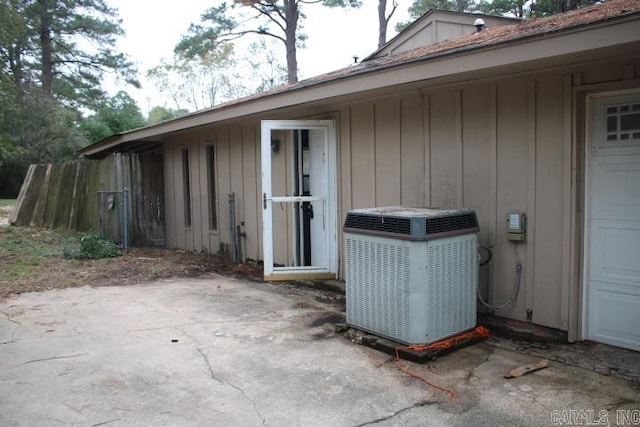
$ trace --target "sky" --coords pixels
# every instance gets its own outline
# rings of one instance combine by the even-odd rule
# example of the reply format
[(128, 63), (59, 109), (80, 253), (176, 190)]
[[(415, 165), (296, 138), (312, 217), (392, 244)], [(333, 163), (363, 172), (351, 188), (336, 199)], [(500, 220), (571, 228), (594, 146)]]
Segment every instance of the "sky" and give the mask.
[[(126, 35), (118, 41), (117, 49), (126, 54), (138, 66), (142, 90), (112, 82), (106, 83), (112, 95), (119, 90), (125, 90), (136, 100), (145, 116), (151, 107), (158, 105), (174, 106), (159, 95), (151, 82), (145, 79), (146, 71), (160, 64), (161, 59), (170, 60), (173, 55), (173, 49), (182, 36), (186, 34), (190, 24), (200, 22), (200, 14), (220, 0), (107, 0), (107, 3), (118, 10)], [(304, 32), (308, 37), (306, 48), (298, 50), (299, 79), (303, 79), (348, 66), (356, 55), (360, 60), (376, 50), (378, 34), (377, 9), (378, 0), (362, 0), (363, 6), (358, 9), (331, 9), (315, 5), (302, 5), (307, 18), (304, 22)], [(413, 0), (398, 0), (399, 6), (388, 27), (388, 41), (396, 34), (394, 29), (396, 22), (406, 21), (408, 17), (407, 10)]]

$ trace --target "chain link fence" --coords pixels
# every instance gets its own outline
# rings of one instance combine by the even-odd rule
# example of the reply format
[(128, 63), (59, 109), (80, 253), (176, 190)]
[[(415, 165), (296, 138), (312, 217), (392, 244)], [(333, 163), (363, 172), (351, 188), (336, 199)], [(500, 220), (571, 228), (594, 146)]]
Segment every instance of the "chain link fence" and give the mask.
[[(126, 189), (118, 191), (100, 191), (97, 193), (99, 228), (105, 238), (125, 248), (132, 246), (165, 246), (166, 242), (165, 231), (165, 206), (164, 199), (161, 194), (147, 194), (137, 197)], [(242, 240), (243, 234), (241, 226), (237, 221), (237, 199), (234, 193), (218, 193), (213, 201), (206, 195), (200, 195), (200, 205), (203, 211), (209, 210), (206, 215), (200, 215), (204, 219), (208, 217), (210, 224), (202, 224), (203, 232), (207, 230), (218, 230), (218, 248), (210, 248), (213, 253), (229, 257), (231, 261), (239, 264), (242, 260)]]
[[(218, 240), (219, 238), (218, 248), (211, 247), (211, 251), (219, 255), (229, 257), (233, 262), (238, 263), (242, 261), (242, 248), (241, 239), (242, 235), (241, 228), (237, 221), (237, 206), (238, 202), (235, 193), (218, 193), (213, 203), (207, 195), (200, 196), (200, 206), (208, 210), (209, 230), (217, 230)], [(203, 228), (207, 225), (203, 223)]]

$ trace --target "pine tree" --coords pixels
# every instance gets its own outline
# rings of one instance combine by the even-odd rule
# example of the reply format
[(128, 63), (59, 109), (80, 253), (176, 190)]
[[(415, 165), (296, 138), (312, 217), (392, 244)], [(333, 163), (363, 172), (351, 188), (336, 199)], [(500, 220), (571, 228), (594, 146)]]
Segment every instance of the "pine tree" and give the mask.
[(303, 45), (306, 36), (300, 31), (301, 24), (305, 17), (301, 10), (301, 4), (321, 4), (327, 7), (358, 7), (362, 4), (360, 0), (237, 0), (231, 3), (223, 2), (218, 6), (208, 9), (202, 16), (202, 25), (192, 24), (189, 30), (189, 35), (183, 38), (176, 47), (176, 52), (190, 57), (211, 52), (219, 46), (244, 36), (252, 34), (273, 38), (283, 43), (286, 50), (286, 55), (288, 82), (293, 83), (298, 80), (297, 69), (297, 48)]

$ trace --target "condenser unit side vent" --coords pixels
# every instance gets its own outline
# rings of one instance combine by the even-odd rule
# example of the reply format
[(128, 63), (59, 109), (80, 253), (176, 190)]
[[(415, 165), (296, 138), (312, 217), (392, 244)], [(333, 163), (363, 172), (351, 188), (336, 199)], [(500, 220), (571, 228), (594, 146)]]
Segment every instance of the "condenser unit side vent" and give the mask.
[(362, 230), (384, 234), (392, 234), (406, 236), (411, 236), (411, 218), (383, 217), (348, 213), (345, 225), (345, 229), (354, 230)]
[(472, 212), (468, 212), (455, 215), (427, 218), (425, 220), (425, 233), (427, 237), (431, 237), (449, 235), (459, 234), (474, 233), (479, 231), (479, 227), (476, 215)]

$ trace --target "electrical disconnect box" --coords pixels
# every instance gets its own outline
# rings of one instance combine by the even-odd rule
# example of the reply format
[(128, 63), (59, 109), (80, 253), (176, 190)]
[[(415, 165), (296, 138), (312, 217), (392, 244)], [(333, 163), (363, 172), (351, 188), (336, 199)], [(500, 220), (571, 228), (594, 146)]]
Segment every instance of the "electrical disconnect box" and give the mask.
[(507, 214), (507, 239), (514, 241), (524, 241), (526, 238), (526, 214), (518, 212), (512, 212)]

